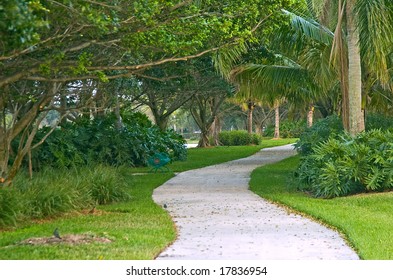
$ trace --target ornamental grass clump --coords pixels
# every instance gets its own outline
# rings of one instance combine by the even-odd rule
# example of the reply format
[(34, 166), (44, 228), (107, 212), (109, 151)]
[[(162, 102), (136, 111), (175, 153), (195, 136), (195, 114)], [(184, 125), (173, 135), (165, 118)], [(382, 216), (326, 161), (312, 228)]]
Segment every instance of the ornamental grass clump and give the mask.
[(0, 189), (0, 228), (11, 226), (15, 226), (22, 222), (34, 219), (40, 219), (54, 216), (75, 210), (87, 209), (96, 205), (109, 204), (114, 202), (127, 201), (131, 200), (130, 191), (132, 182), (129, 178), (125, 179), (124, 172), (119, 168), (104, 166), (90, 166), (72, 170), (68, 169), (54, 169), (50, 168), (40, 171), (39, 175), (30, 180), (23, 174), (18, 175), (14, 181), (11, 187)]
[(342, 133), (339, 137), (335, 136), (312, 147), (310, 153), (302, 157), (298, 168), (296, 174), (299, 184), (299, 188), (312, 194), (317, 197), (329, 198), (364, 192), (384, 191), (393, 189), (393, 132), (390, 130), (371, 130), (367, 132), (363, 132), (354, 138)]

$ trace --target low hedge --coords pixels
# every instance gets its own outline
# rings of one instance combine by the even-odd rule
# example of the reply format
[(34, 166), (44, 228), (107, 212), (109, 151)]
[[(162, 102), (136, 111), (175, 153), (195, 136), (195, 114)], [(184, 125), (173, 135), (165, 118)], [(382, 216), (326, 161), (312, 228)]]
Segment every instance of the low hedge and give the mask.
[(233, 131), (223, 131), (219, 133), (219, 141), (221, 145), (228, 146), (235, 146), (254, 145), (260, 145), (261, 141), (261, 137), (257, 134), (250, 134), (246, 131), (240, 130), (235, 130)]

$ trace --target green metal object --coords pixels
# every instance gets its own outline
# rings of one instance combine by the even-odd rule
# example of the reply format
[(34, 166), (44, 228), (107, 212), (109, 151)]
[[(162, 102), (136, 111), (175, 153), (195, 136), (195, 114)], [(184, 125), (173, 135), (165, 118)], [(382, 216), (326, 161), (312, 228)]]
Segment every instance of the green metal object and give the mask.
[(171, 170), (166, 166), (170, 161), (170, 160), (169, 156), (165, 153), (156, 153), (148, 159), (148, 165), (151, 166), (150, 172), (153, 172), (154, 170), (155, 174), (158, 170), (161, 170), (163, 172), (167, 172)]

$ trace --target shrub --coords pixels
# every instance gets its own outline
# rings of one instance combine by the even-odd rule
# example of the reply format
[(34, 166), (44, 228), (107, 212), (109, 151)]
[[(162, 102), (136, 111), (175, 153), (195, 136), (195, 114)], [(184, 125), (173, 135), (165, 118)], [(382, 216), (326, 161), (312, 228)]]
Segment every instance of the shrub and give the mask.
[(393, 189), (393, 131), (372, 130), (360, 134), (354, 138), (344, 134), (342, 134), (335, 138), (331, 137), (326, 141), (313, 146), (311, 152), (301, 158), (300, 165), (296, 172), (297, 177), (301, 189), (311, 192), (315, 196), (327, 198), (342, 196), (359, 192), (380, 191), (389, 190)]
[(299, 140), (294, 146), (301, 155), (309, 155), (312, 151), (312, 147), (326, 140), (330, 137), (334, 138), (338, 137), (339, 134), (343, 132), (343, 127), (341, 119), (337, 115), (333, 115), (323, 119), (319, 120), (311, 127), (306, 129), (301, 135)]
[[(280, 137), (283, 138), (296, 138), (300, 137), (303, 132), (305, 131), (306, 127), (306, 121), (284, 121), (280, 123)], [(274, 135), (274, 129), (275, 129), (274, 125), (268, 125), (264, 132), (264, 136), (269, 137), (273, 137)]]
[[(185, 140), (179, 135), (171, 131), (162, 132), (147, 119), (139, 114), (128, 115), (128, 119), (124, 120), (124, 127), (120, 129), (116, 127), (116, 119), (114, 115), (111, 115), (91, 120), (86, 118), (80, 118), (76, 122), (63, 124), (61, 128), (55, 131), (47, 138), (46, 142), (33, 152), (34, 167), (39, 168), (44, 166), (63, 167), (68, 167), (92, 164), (105, 164), (114, 166), (127, 165), (135, 166), (146, 165), (148, 158), (156, 152), (167, 152), (172, 160), (186, 159), (186, 155)], [(48, 128), (45, 128), (39, 133), (44, 134)]]
[(98, 166), (93, 169), (85, 170), (88, 172), (83, 177), (84, 183), (89, 192), (91, 196), (92, 200), (99, 204), (106, 204), (121, 201), (126, 201), (130, 199), (130, 196), (128, 190), (129, 186), (124, 178), (124, 177), (119, 176), (118, 172), (112, 172), (114, 171), (103, 166)]
[(19, 174), (13, 182), (12, 187), (5, 189), (0, 189), (0, 227), (15, 225), (22, 221), (33, 218), (43, 218), (60, 214), (68, 211), (75, 210), (85, 209), (97, 204), (106, 204), (119, 201), (127, 201), (130, 199), (129, 190), (129, 182), (127, 183), (123, 174), (118, 168), (101, 166), (81, 168), (77, 170), (68, 170), (66, 169), (58, 170), (46, 168), (31, 180), (27, 179), (23, 174)]
[(387, 130), (388, 129), (393, 128), (393, 117), (385, 116), (381, 114), (375, 113), (374, 113), (367, 114), (365, 126), (366, 124), (366, 130), (379, 129)]
[(255, 134), (250, 134), (246, 131), (241, 131), (236, 130), (232, 131), (223, 131), (219, 133), (219, 141), (222, 145), (227, 146), (233, 146), (252, 145), (259, 145), (261, 141), (261, 137), (259, 135)]
[[(312, 147), (327, 140), (329, 137), (339, 139), (344, 132), (342, 121), (340, 117), (336, 115), (332, 115), (325, 118), (317, 121), (311, 128), (307, 128), (301, 135), (299, 141), (295, 145), (296, 148), (301, 155), (307, 155), (312, 151)], [(386, 130), (393, 127), (393, 118), (377, 114), (368, 114), (366, 118), (366, 132), (375, 129), (379, 129)]]
[(9, 225), (16, 225), (18, 220), (20, 216), (20, 212), (23, 208), (21, 205), (20, 198), (18, 197), (18, 193), (16, 190), (8, 188), (4, 189), (5, 188), (0, 188), (0, 228)]
[(251, 144), (256, 145), (260, 145), (262, 140), (262, 137), (258, 134), (255, 133), (251, 134)]

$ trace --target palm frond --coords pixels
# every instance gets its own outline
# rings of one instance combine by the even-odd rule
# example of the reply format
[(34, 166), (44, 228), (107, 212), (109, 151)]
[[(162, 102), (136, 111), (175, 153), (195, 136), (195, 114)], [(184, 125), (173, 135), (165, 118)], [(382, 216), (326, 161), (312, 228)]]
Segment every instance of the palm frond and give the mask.
[(361, 50), (361, 54), (369, 69), (373, 71), (381, 81), (383, 84), (387, 85), (389, 78), (387, 56), (392, 51), (393, 41), (393, 5), (391, 0), (358, 0), (355, 7), (355, 11), (357, 15), (357, 21), (360, 37), (359, 43)]
[(330, 60), (330, 56), (331, 48), (328, 46), (321, 48), (310, 48), (305, 50), (299, 57), (299, 61), (311, 74), (314, 78), (315, 82), (320, 86), (321, 90), (325, 92), (337, 82), (338, 78), (338, 69), (332, 66)]
[(218, 72), (221, 73), (221, 74), (224, 78), (229, 79), (229, 75), (231, 70), (241, 59), (244, 54), (248, 52), (247, 44), (245, 43), (240, 43), (238, 44), (229, 46), (225, 48), (223, 48), (216, 52), (212, 59), (213, 59), (213, 63)]
[(307, 95), (310, 96), (310, 93), (315, 91), (316, 86), (314, 84), (311, 77), (309, 75), (308, 71), (300, 67), (277, 65), (246, 64), (238, 67), (231, 71), (231, 78), (235, 83), (239, 85), (239, 90), (237, 94), (241, 95), (245, 97), (251, 94), (256, 97), (260, 97), (264, 95), (269, 95), (272, 99), (285, 96), (294, 95), (303, 96)]
[(292, 28), (314, 41), (322, 43), (326, 45), (331, 45), (334, 35), (330, 30), (313, 19), (300, 16), (286, 10), (283, 10), (284, 14), (288, 15), (290, 17), (290, 21)]

